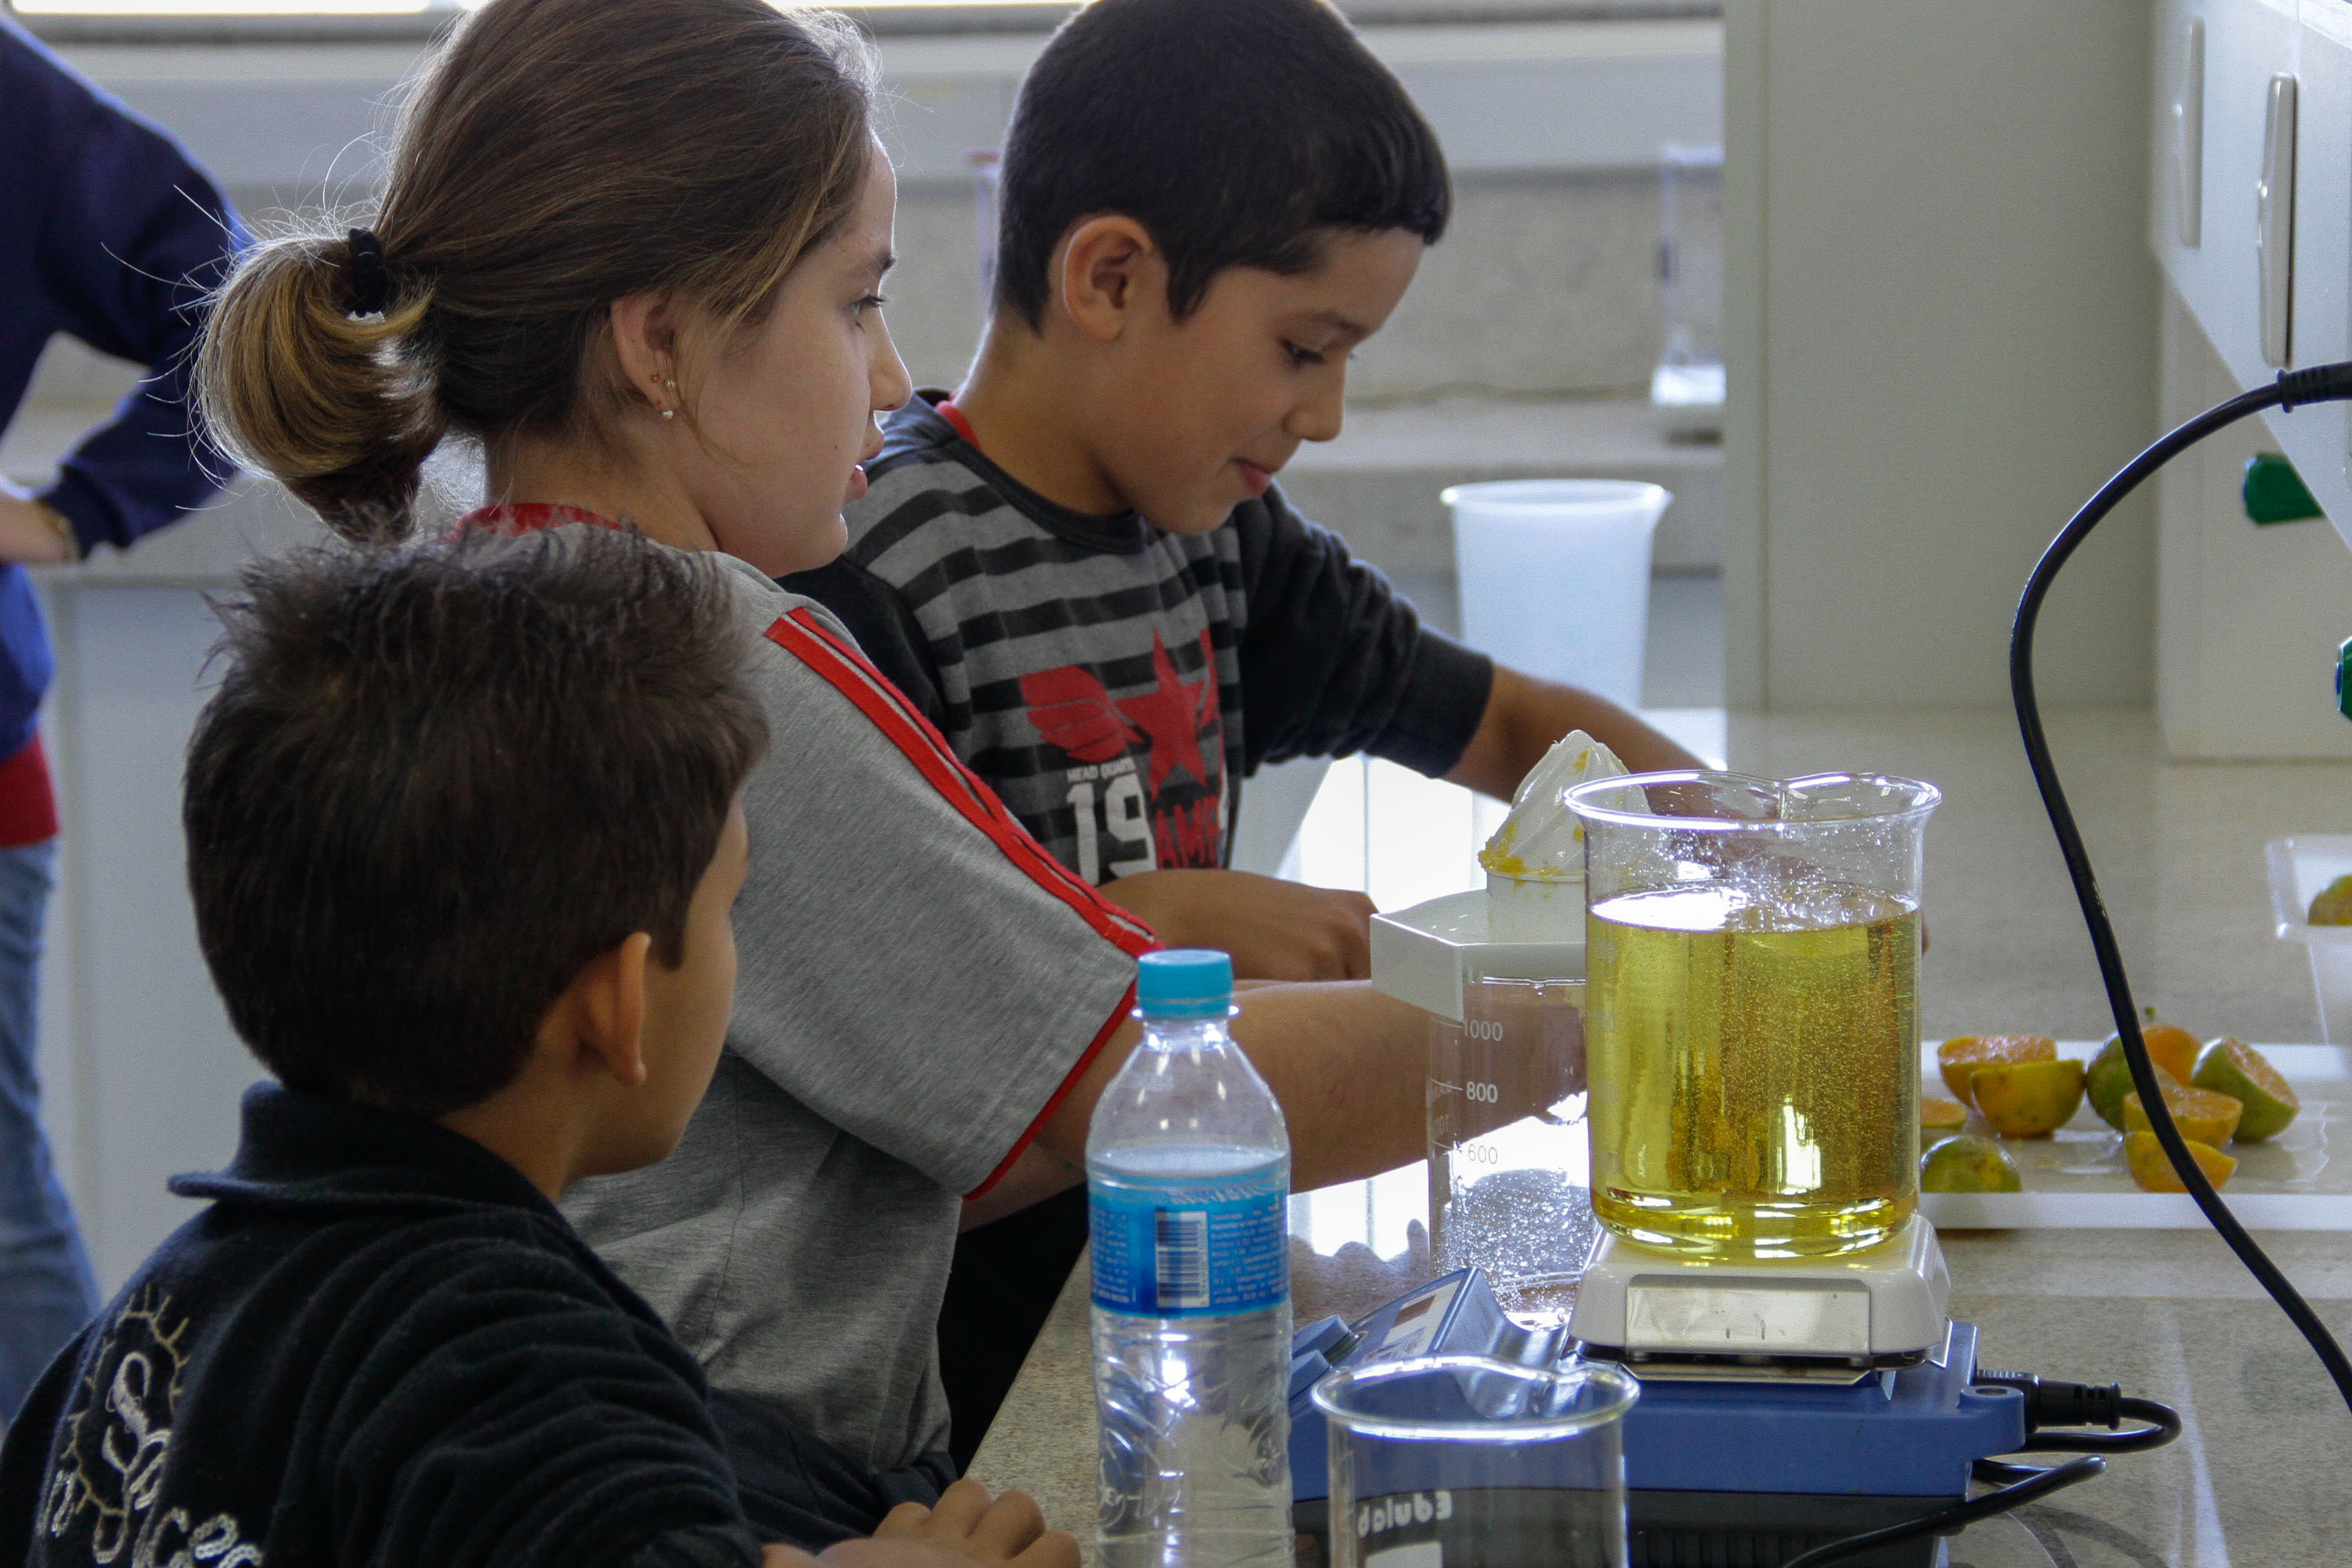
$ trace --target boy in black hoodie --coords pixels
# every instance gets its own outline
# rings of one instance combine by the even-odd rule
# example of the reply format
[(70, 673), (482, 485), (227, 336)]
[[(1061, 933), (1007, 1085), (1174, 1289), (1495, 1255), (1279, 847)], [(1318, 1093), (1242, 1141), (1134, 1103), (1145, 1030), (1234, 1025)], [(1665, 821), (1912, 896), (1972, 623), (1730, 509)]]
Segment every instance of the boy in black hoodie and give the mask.
[[(228, 670), (190, 746), (184, 814), (200, 941), (234, 1026), (278, 1081), (248, 1091), (239, 1152), (228, 1171), (173, 1183), (210, 1205), (166, 1241), (40, 1380), (0, 1453), (0, 1564), (185, 1563), (227, 1568), (358, 1564), (575, 1568), (774, 1568), (812, 1561), (790, 1546), (841, 1541), (845, 1498), (862, 1479), (824, 1445), (781, 1435), (779, 1495), (751, 1496), (724, 1459), (699, 1369), (653, 1312), (577, 1239), (553, 1202), (574, 1179), (649, 1164), (673, 1149), (719, 1056), (736, 965), (729, 913), (747, 862), (739, 787), (766, 740), (718, 573), (620, 531), (567, 533), (302, 555), (252, 569), (227, 619)], [(1076, 1568), (1075, 1543), (1043, 1531), (1034, 1502), (961, 1482), (929, 1510), (909, 1502), (844, 1553), (878, 1568), (976, 1559)]]

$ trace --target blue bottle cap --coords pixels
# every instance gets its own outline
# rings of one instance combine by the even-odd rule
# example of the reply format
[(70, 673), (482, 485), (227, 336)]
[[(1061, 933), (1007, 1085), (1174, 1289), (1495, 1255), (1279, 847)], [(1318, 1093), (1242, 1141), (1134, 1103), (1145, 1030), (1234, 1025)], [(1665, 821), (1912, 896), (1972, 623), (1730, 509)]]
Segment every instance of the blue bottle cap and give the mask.
[(1226, 952), (1201, 948), (1149, 952), (1139, 959), (1138, 985), (1138, 1011), (1144, 1016), (1168, 1017), (1224, 1017), (1231, 1007), (1234, 985), (1231, 958)]

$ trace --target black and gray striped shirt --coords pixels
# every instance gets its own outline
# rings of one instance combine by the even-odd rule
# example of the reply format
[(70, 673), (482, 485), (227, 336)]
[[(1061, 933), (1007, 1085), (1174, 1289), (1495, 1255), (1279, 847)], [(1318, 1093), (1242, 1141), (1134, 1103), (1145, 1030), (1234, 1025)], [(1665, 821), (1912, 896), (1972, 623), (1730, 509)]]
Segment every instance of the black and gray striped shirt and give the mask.
[(1435, 776), (1454, 766), (1480, 722), (1491, 681), (1490, 661), (1431, 630), (1378, 572), (1351, 557), (1338, 536), (1302, 519), (1274, 489), (1204, 536), (1168, 534), (1132, 512), (1107, 518), (1068, 510), (1023, 487), (967, 442), (932, 405), (945, 395), (925, 392), (886, 421), (884, 452), (867, 466), (869, 492), (847, 510), (848, 546), (839, 561), (784, 584), (826, 605), (1014, 815), (1062, 862), (1097, 884), (1152, 868), (1223, 865), (1242, 779), (1270, 761), (1370, 752)]

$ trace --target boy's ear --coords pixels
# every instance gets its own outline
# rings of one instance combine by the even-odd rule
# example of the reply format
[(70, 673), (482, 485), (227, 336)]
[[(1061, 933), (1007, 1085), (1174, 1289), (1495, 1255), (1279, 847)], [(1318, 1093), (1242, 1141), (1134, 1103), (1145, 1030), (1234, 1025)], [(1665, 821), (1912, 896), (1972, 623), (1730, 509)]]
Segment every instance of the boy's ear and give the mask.
[(1074, 226), (1062, 250), (1059, 282), (1061, 302), (1081, 332), (1093, 341), (1109, 342), (1119, 337), (1138, 310), (1156, 300), (1164, 305), (1167, 283), (1165, 261), (1148, 230), (1130, 216), (1109, 214), (1087, 219)]
[(677, 377), (675, 309), (671, 296), (663, 292), (646, 292), (621, 297), (609, 306), (608, 323), (616, 359), (624, 382), (652, 407), (673, 407), (678, 400), (671, 384)]
[(634, 1088), (646, 1081), (647, 1072), (643, 1051), (643, 1033), (646, 1017), (646, 977), (652, 941), (650, 934), (638, 931), (584, 965), (556, 1008), (581, 1050), (600, 1063), (603, 1070), (624, 1087)]

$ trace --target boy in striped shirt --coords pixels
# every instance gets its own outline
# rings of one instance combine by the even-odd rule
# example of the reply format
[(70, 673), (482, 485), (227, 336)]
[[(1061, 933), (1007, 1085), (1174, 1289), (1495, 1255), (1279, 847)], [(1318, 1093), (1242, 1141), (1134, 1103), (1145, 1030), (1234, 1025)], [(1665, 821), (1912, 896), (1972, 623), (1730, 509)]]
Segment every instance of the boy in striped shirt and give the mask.
[[(1365, 752), (1507, 798), (1553, 740), (1581, 727), (1638, 770), (1696, 765), (1696, 760), (1632, 714), (1591, 693), (1514, 673), (1430, 630), (1377, 573), (1287, 506), (1274, 478), (1301, 443), (1339, 434), (1349, 353), (1382, 325), (1447, 222), (1451, 191), (1441, 149), (1400, 85), (1322, 0), (1096, 0), (1059, 30), (1024, 81), (1004, 152), (993, 319), (961, 390), (922, 392), (888, 419), (841, 559), (785, 584), (823, 602), (1038, 841), (1172, 945), (1223, 948), (1243, 977), (1350, 979), (1368, 973), (1368, 900), (1225, 869), (1244, 778), (1271, 761)], [(940, 1322), (941, 1362), (961, 1458), (984, 1430), (1085, 1236), (1082, 1188), (963, 1236)]]
[(1360, 978), (1367, 965), (1366, 900), (1224, 869), (1244, 779), (1268, 762), (1366, 752), (1506, 798), (1553, 740), (1581, 727), (1638, 770), (1697, 765), (1688, 752), (1600, 696), (1507, 671), (1427, 627), (1383, 578), (1286, 504), (1274, 478), (1301, 443), (1339, 434), (1349, 353), (1381, 327), (1447, 222), (1451, 193), (1441, 148), (1399, 84), (1323, 0), (1097, 0), (1060, 30), (1024, 81), (1005, 149), (993, 319), (961, 390), (921, 393), (890, 418), (841, 559), (787, 584), (824, 602), (1041, 843), (1172, 944), (1222, 947), (1245, 977)]

